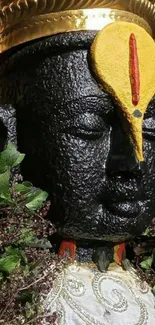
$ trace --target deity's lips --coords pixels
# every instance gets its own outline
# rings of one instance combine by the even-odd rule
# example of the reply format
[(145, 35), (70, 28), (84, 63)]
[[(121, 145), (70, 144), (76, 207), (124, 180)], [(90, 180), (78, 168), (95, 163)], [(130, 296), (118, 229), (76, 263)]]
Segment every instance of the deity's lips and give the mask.
[(109, 177), (104, 185), (104, 193), (103, 191), (100, 197), (100, 200), (106, 203), (110, 206), (112, 204), (118, 203), (129, 202), (133, 203), (135, 202), (144, 201), (148, 199), (144, 190), (143, 183), (141, 179), (131, 178), (131, 174), (130, 174), (125, 178), (123, 174), (122, 172), (122, 176)]
[(135, 201), (126, 201), (122, 202), (110, 203), (106, 204), (107, 209), (114, 214), (119, 216), (124, 217), (133, 218), (140, 214), (141, 210), (141, 206), (140, 206), (139, 202)]

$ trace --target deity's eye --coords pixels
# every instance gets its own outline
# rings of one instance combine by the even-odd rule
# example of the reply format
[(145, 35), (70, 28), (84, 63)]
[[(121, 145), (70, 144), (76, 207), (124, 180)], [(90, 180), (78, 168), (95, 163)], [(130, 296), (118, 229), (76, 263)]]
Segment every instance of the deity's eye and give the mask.
[(107, 126), (102, 117), (94, 113), (93, 113), (85, 112), (87, 113), (80, 114), (74, 118), (73, 122), (72, 120), (72, 125), (70, 129), (70, 134), (76, 136), (85, 140), (95, 140), (101, 138), (106, 130), (107, 130)]

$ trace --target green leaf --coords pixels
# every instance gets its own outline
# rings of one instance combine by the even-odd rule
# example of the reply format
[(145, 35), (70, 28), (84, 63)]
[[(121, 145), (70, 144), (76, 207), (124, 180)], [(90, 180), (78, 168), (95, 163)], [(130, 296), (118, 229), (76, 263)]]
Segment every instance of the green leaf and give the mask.
[(30, 188), (34, 186), (33, 185), (31, 182), (25, 181), (21, 183), (23, 184), (23, 185)]
[(12, 205), (14, 203), (11, 197), (10, 193), (5, 193), (7, 194), (1, 193), (0, 194), (0, 205), (6, 205), (4, 206), (8, 205)]
[(28, 244), (34, 241), (35, 237), (36, 237), (34, 232), (30, 231), (30, 230), (29, 228), (25, 228), (21, 230), (20, 239), (19, 237), (18, 244)]
[(39, 189), (35, 188), (30, 182), (24, 182), (21, 184), (16, 184), (14, 187), (14, 191), (17, 192), (21, 193), (23, 195), (22, 200), (27, 208), (28, 209), (32, 212), (36, 211), (38, 209), (42, 206), (43, 202), (46, 201), (47, 197), (48, 197), (48, 193)]
[(31, 192), (31, 187), (26, 186), (23, 184), (16, 184), (14, 187), (14, 191), (16, 192), (20, 192), (22, 194), (26, 194)]
[(36, 237), (36, 239), (35, 237), (33, 244), (34, 242), (34, 246), (36, 243), (36, 247), (39, 247), (44, 249), (48, 249), (52, 248), (52, 246), (50, 242), (47, 238), (40, 238), (40, 239)]
[(11, 256), (7, 255), (9, 256), (3, 257), (0, 259), (0, 270), (1, 272), (5, 272), (9, 273), (13, 271), (19, 263), (20, 259), (18, 255), (9, 255)]
[(27, 265), (27, 261), (28, 263), (27, 258), (24, 252), (24, 251), (20, 250), (21, 263), (20, 261), (21, 265), (22, 266), (26, 267)]
[(146, 257), (140, 264), (141, 267), (147, 270), (151, 268), (153, 260), (152, 256), (148, 257)]
[(44, 201), (46, 201), (47, 197), (48, 197), (48, 193), (39, 189), (35, 190), (33, 194), (28, 197), (28, 204), (27, 202), (26, 206), (29, 210), (33, 212), (34, 211), (35, 211), (41, 207)]
[(150, 227), (149, 227), (143, 232), (143, 236), (148, 236), (150, 232)]
[(21, 270), (22, 268), (23, 272), (24, 277), (27, 277), (30, 273), (29, 265), (25, 265), (24, 268), (22, 265)]
[(20, 251), (19, 248), (15, 248), (11, 246), (9, 246), (8, 248), (7, 246), (5, 253), (4, 252), (3, 256), (6, 255), (20, 255)]
[(28, 302), (26, 302), (25, 307), (26, 312), (26, 316), (28, 319), (34, 315), (35, 313), (34, 308), (33, 310), (33, 305)]
[(1, 173), (5, 172), (8, 167), (14, 167), (21, 163), (22, 160), (24, 159), (25, 155), (18, 152), (14, 144), (10, 143), (8, 143), (8, 145), (6, 149), (0, 154), (0, 173)]
[(3, 279), (3, 273), (0, 272), (0, 283)]
[(36, 262), (29, 263), (28, 267), (29, 265), (29, 271), (31, 272), (35, 270), (36, 272), (41, 265), (41, 262), (39, 261), (34, 261)]
[(11, 247), (8, 247), (3, 255), (1, 256), (0, 261), (0, 272), (3, 272), (10, 273), (18, 266), (20, 266), (20, 263), (24, 261), (26, 264), (26, 260), (25, 255), (20, 249), (16, 248), (14, 248), (10, 246)]
[(152, 289), (152, 292), (155, 296), (155, 284)]
[(10, 199), (11, 199), (11, 197), (9, 191), (9, 187), (10, 173), (10, 169), (7, 169), (4, 173), (0, 174), (0, 198), (4, 200), (4, 201)]
[(30, 290), (26, 290), (22, 292), (21, 291), (18, 297), (18, 301), (26, 303), (27, 302), (32, 303), (33, 295), (32, 291)]

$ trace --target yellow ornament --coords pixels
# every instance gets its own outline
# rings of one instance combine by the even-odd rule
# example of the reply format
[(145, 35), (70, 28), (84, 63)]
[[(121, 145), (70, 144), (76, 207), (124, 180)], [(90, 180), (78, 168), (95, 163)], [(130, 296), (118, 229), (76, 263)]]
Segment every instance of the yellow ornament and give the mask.
[(149, 103), (155, 93), (155, 45), (154, 41), (148, 33), (142, 28), (134, 23), (120, 22), (116, 22), (107, 26), (97, 34), (91, 47), (91, 56), (93, 69), (95, 73), (101, 88), (113, 95), (118, 104), (120, 116), (122, 117), (124, 128), (133, 144), (136, 157), (140, 161), (144, 161), (143, 152), (143, 148), (142, 129), (143, 119)]

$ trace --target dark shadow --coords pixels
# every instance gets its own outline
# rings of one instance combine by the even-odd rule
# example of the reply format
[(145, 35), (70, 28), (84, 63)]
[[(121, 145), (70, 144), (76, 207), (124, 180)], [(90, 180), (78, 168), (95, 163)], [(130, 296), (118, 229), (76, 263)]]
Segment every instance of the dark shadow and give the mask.
[(4, 149), (7, 139), (7, 128), (4, 124), (2, 120), (0, 118), (0, 151), (1, 153)]

